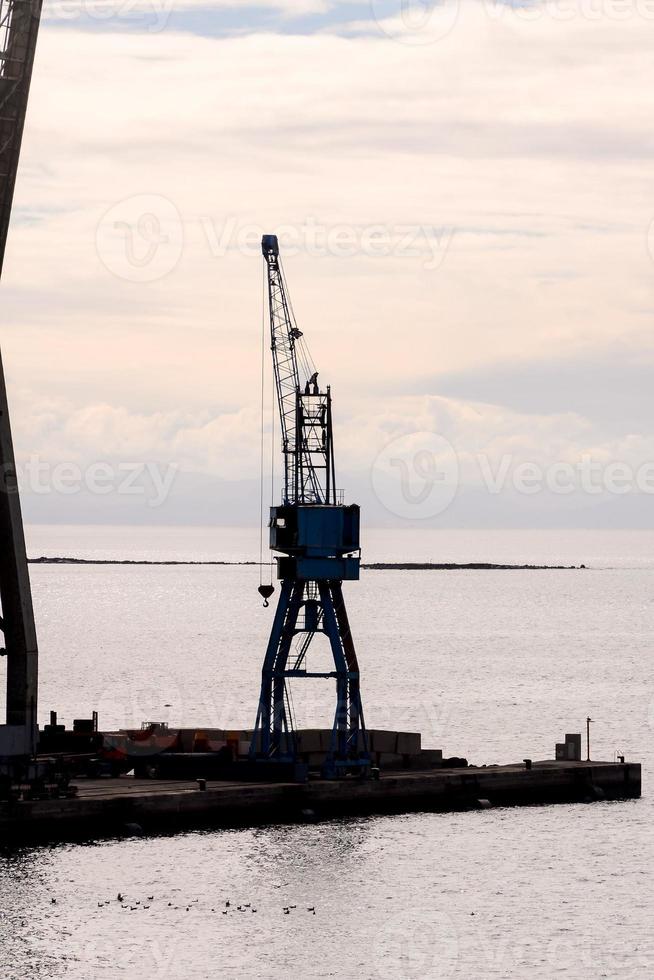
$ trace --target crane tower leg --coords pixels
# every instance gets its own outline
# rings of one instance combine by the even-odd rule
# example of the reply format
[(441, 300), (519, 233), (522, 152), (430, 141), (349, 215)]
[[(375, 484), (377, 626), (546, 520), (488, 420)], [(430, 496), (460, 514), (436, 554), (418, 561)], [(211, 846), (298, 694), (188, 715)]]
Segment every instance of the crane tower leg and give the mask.
[[(326, 775), (335, 776), (340, 770), (369, 765), (365, 727), (359, 691), (359, 668), (351, 635), (340, 582), (284, 579), (264, 662), (257, 720), (251, 751), (252, 760), (292, 762), (298, 761), (299, 751), (288, 686), (290, 679), (313, 677), (333, 679), (336, 685), (336, 703), (331, 739), (323, 768)], [(311, 672), (306, 669), (306, 655), (312, 638), (321, 632), (328, 638), (334, 669), (322, 672)]]

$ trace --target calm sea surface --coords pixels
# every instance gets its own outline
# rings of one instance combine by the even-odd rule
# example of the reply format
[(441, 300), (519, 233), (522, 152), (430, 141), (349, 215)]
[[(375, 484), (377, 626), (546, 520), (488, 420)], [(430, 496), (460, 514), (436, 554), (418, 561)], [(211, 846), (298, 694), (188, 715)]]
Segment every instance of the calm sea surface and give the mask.
[[(553, 757), (554, 743), (592, 717), (592, 756), (612, 760), (618, 752), (644, 763), (644, 799), (635, 802), (348, 820), (319, 825), (218, 832), (29, 849), (0, 856), (0, 978), (231, 980), (337, 978), (649, 978), (654, 976), (654, 836), (648, 775), (654, 748), (654, 686), (651, 667), (654, 629), (654, 532), (467, 532), (370, 531), (366, 536), (364, 559), (586, 564), (584, 571), (437, 572), (367, 571), (346, 592), (358, 647), (367, 724), (423, 732), (423, 743), (481, 764)], [(96, 709), (103, 728), (153, 721), (222, 727), (252, 727), (264, 647), (272, 617), (257, 595), (259, 572), (253, 567), (41, 566), (31, 567), (41, 653), (41, 715), (54, 708), (67, 723)], [(28, 528), (30, 555), (167, 560), (256, 560), (259, 535), (246, 529)], [(298, 724), (327, 724), (331, 702), (329, 682), (307, 681), (293, 689)], [(310, 667), (320, 667), (320, 649)]]

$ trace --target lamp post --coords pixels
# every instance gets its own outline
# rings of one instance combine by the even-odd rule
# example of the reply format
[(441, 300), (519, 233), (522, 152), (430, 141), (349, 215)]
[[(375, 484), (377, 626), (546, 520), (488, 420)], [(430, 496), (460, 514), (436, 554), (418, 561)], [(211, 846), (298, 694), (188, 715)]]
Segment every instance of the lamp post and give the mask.
[(593, 721), (594, 720), (587, 716), (586, 723), (587, 745), (587, 762), (590, 762), (590, 726)]

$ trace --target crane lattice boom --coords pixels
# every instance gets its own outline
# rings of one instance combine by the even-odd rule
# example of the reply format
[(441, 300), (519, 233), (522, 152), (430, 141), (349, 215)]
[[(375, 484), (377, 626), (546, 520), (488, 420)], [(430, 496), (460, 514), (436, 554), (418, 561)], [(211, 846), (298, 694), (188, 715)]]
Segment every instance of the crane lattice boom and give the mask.
[(319, 390), (318, 375), (294, 316), (279, 256), (278, 237), (270, 235), (263, 238), (262, 249), (267, 266), (269, 311), (273, 365), (285, 465), (283, 503), (329, 504), (335, 502), (333, 447), (331, 420), (331, 397), (329, 389), (323, 392)]

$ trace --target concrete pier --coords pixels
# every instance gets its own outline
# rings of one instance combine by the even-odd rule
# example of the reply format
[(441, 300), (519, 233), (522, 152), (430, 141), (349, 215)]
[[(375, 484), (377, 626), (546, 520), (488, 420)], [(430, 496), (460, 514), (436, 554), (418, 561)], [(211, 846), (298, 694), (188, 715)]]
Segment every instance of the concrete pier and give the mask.
[(24, 800), (0, 804), (0, 835), (2, 840), (90, 838), (119, 835), (141, 829), (144, 833), (187, 829), (198, 826), (238, 826), (327, 819), (334, 816), (416, 812), (441, 812), (501, 806), (588, 802), (637, 798), (641, 793), (641, 767), (639, 763), (575, 762), (547, 761), (513, 765), (383, 773), (379, 780), (310, 781), (303, 783), (208, 782), (204, 790), (195, 782), (137, 779), (130, 777), (76, 780), (77, 796), (68, 799)]

